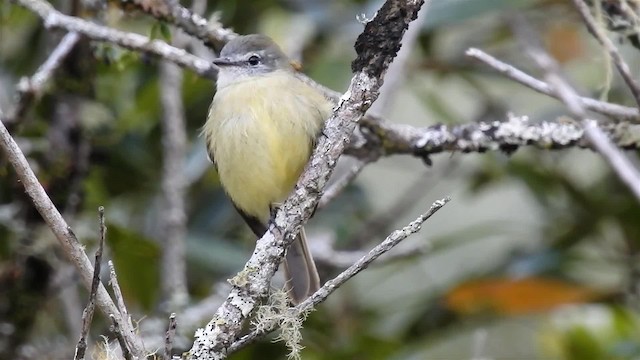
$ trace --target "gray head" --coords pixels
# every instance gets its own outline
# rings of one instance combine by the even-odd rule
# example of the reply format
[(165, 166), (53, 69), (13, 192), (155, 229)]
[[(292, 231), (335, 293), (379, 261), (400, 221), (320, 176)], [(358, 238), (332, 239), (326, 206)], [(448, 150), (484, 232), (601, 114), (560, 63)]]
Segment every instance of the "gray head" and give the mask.
[(256, 34), (239, 36), (227, 43), (220, 52), (220, 57), (212, 61), (219, 69), (218, 82), (218, 86), (241, 80), (249, 76), (265, 74), (277, 70), (291, 70), (292, 68), (289, 58), (285, 55), (277, 44), (268, 36)]

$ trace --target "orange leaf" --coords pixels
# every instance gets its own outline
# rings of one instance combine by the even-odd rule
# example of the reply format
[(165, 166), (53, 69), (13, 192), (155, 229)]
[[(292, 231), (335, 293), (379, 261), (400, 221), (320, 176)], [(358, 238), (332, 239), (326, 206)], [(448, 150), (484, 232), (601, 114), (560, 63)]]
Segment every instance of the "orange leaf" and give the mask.
[(546, 311), (565, 304), (587, 302), (597, 298), (599, 294), (595, 290), (558, 280), (535, 277), (516, 279), (499, 278), (469, 281), (455, 288), (445, 296), (445, 302), (448, 308), (455, 312), (465, 314), (473, 314), (487, 311), (504, 315), (518, 315)]

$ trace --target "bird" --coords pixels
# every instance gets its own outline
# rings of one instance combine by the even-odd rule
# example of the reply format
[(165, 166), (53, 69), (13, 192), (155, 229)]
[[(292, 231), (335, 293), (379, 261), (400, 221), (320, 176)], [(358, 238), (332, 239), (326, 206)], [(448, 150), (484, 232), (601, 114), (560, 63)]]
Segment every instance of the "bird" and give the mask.
[[(212, 61), (219, 70), (216, 84), (217, 88), (202, 132), (206, 142), (209, 156), (216, 167), (221, 185), (237, 210), (256, 236), (261, 237), (266, 231), (271, 215), (293, 190), (310, 157), (316, 141), (332, 111), (333, 105), (320, 90), (301, 80), (297, 73), (297, 67), (271, 38), (260, 33), (235, 37), (220, 50), (220, 56)], [(317, 270), (303, 229), (301, 229), (292, 245), (287, 249), (284, 262), (285, 276), (285, 285), (293, 304), (299, 304), (320, 288), (320, 282)]]

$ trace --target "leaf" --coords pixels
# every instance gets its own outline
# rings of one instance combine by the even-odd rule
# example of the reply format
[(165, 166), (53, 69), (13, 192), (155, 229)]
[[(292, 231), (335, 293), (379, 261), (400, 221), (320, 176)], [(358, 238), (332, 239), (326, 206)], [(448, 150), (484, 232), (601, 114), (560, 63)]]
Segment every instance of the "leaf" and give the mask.
[(160, 22), (159, 27), (160, 32), (166, 42), (170, 43), (172, 39), (172, 36), (171, 31), (168, 25), (164, 22)]
[(550, 310), (561, 305), (586, 302), (598, 297), (599, 293), (591, 289), (559, 280), (536, 277), (519, 279), (498, 278), (469, 281), (456, 287), (445, 296), (447, 307), (456, 312), (466, 314), (472, 314), (487, 311), (507, 315), (518, 315)]

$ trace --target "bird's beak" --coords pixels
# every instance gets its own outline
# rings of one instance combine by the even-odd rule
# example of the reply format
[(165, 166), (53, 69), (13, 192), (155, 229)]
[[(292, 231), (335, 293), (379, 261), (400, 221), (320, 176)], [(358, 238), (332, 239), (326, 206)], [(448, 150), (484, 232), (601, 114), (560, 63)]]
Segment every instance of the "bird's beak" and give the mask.
[(217, 59), (213, 59), (212, 62), (213, 64), (219, 67), (231, 66), (235, 64), (236, 63), (232, 61), (228, 58), (215, 58)]

